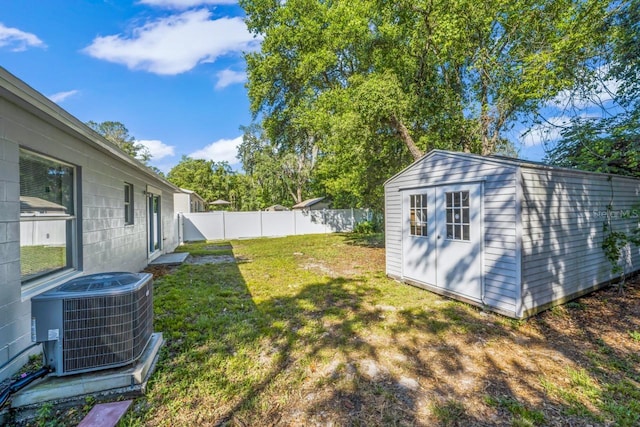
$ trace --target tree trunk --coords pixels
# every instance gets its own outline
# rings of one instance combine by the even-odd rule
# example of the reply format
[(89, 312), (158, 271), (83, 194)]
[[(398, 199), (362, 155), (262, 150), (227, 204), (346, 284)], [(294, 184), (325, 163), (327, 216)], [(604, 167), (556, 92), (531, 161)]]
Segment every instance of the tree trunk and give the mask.
[(495, 146), (489, 134), (490, 133), (491, 117), (489, 113), (490, 106), (489, 103), (489, 94), (488, 96), (489, 86), (488, 77), (483, 67), (480, 71), (480, 77), (481, 89), (480, 93), (481, 99), (480, 98), (481, 105), (480, 120), (482, 144), (481, 150), (481, 154), (485, 156), (493, 154), (495, 150)]
[(417, 160), (425, 154), (417, 146), (409, 133), (409, 131), (406, 127), (396, 116), (392, 116), (390, 120), (393, 127), (394, 127), (409, 150), (414, 160)]

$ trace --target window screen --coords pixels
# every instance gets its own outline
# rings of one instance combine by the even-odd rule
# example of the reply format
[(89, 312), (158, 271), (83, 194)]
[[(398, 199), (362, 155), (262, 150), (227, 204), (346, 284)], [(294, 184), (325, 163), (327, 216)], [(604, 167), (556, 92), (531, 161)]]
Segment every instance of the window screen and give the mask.
[(428, 213), (427, 198), (427, 194), (417, 194), (415, 195), (410, 195), (410, 235), (417, 236), (427, 236), (427, 217)]
[(470, 224), (469, 217), (470, 213), (469, 208), (469, 191), (461, 191), (459, 192), (446, 192), (446, 219), (447, 239), (456, 240), (461, 240), (470, 241)]

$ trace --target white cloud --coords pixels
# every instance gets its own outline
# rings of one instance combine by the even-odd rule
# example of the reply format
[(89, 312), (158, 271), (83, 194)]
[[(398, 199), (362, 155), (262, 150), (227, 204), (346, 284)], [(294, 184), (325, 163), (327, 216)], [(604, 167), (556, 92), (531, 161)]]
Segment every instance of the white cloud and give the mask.
[(24, 51), (30, 47), (47, 48), (46, 44), (34, 34), (22, 31), (16, 28), (7, 27), (0, 23), (0, 47), (8, 46), (11, 51), (17, 52)]
[(140, 0), (140, 3), (155, 7), (169, 8), (174, 9), (187, 9), (195, 6), (208, 5), (225, 5), (236, 4), (238, 0)]
[(529, 147), (541, 145), (545, 143), (557, 141), (561, 136), (561, 132), (566, 126), (570, 124), (571, 117), (567, 116), (558, 116), (550, 118), (541, 124), (537, 124), (520, 134), (519, 139), (522, 145)]
[(69, 90), (71, 91), (58, 92), (47, 97), (52, 101), (56, 103), (60, 103), (66, 100), (66, 99), (79, 93), (79, 91), (77, 90)]
[(618, 80), (607, 78), (610, 72), (609, 65), (603, 65), (593, 70), (594, 74), (597, 78), (592, 85), (584, 85), (576, 90), (565, 90), (559, 93), (549, 104), (549, 106), (564, 110), (568, 109), (583, 110), (606, 107), (610, 102), (614, 100), (620, 88), (622, 82)]
[(153, 160), (157, 160), (175, 155), (175, 147), (164, 144), (161, 140), (137, 140), (136, 143), (140, 144), (147, 148), (152, 157)]
[(218, 80), (215, 86), (215, 90), (219, 90), (231, 85), (240, 83), (244, 83), (247, 79), (246, 72), (239, 72), (228, 69), (220, 71), (216, 74)]
[(251, 35), (241, 17), (211, 19), (211, 12), (202, 9), (189, 11), (152, 21), (134, 29), (130, 35), (113, 35), (95, 38), (90, 46), (84, 49), (84, 52), (96, 58), (126, 65), (129, 69), (142, 70), (163, 75), (174, 75), (189, 71), (201, 63), (213, 62), (222, 55), (257, 49), (260, 41)]
[(224, 161), (228, 162), (230, 165), (238, 163), (237, 154), (238, 147), (242, 142), (243, 138), (240, 136), (234, 139), (221, 139), (208, 145), (202, 149), (190, 154), (189, 157), (197, 159), (201, 159), (212, 160), (217, 162)]

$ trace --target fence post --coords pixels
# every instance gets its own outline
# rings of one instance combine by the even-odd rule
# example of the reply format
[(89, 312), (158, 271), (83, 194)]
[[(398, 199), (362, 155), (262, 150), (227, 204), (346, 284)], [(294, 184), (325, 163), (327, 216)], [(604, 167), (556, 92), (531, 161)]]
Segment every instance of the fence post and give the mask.
[(222, 211), (222, 224), (223, 236), (223, 240), (226, 240), (226, 228), (225, 215), (225, 211)]
[(353, 232), (353, 231), (355, 228), (356, 223), (355, 220), (354, 212), (354, 208), (352, 206), (351, 211), (351, 229), (349, 231)]

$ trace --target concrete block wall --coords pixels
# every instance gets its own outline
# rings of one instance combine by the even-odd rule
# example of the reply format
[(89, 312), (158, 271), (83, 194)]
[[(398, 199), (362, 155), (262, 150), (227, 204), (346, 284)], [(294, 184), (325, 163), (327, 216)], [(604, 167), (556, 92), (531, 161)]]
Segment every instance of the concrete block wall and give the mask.
[[(176, 189), (160, 179), (155, 178), (137, 166), (110, 154), (69, 127), (63, 113), (47, 116), (32, 105), (28, 106), (14, 102), (13, 98), (4, 96), (0, 86), (0, 381), (12, 374), (27, 360), (31, 343), (31, 297), (54, 285), (52, 281), (45, 280), (33, 289), (24, 291), (20, 278), (20, 218), (19, 157), (21, 148), (76, 166), (78, 188), (77, 197), (80, 212), (76, 212), (81, 232), (78, 240), (81, 247), (79, 265), (83, 274), (105, 271), (139, 271), (148, 265), (149, 257), (147, 243), (147, 184), (161, 191), (163, 253), (172, 251), (178, 245), (177, 220), (173, 207), (173, 194)], [(124, 213), (124, 182), (134, 185), (134, 224), (125, 226)], [(45, 105), (50, 102), (38, 94), (26, 98), (38, 105)], [(31, 352), (40, 351), (36, 346)]]
[[(21, 301), (20, 262), (19, 180), (19, 152), (17, 144), (7, 141), (4, 137), (4, 119), (0, 118), (0, 381), (4, 379), (26, 362), (28, 355), (24, 354), (21, 358), (14, 359), (21, 351), (30, 345), (30, 302)], [(0, 117), (5, 107), (0, 103)]]

